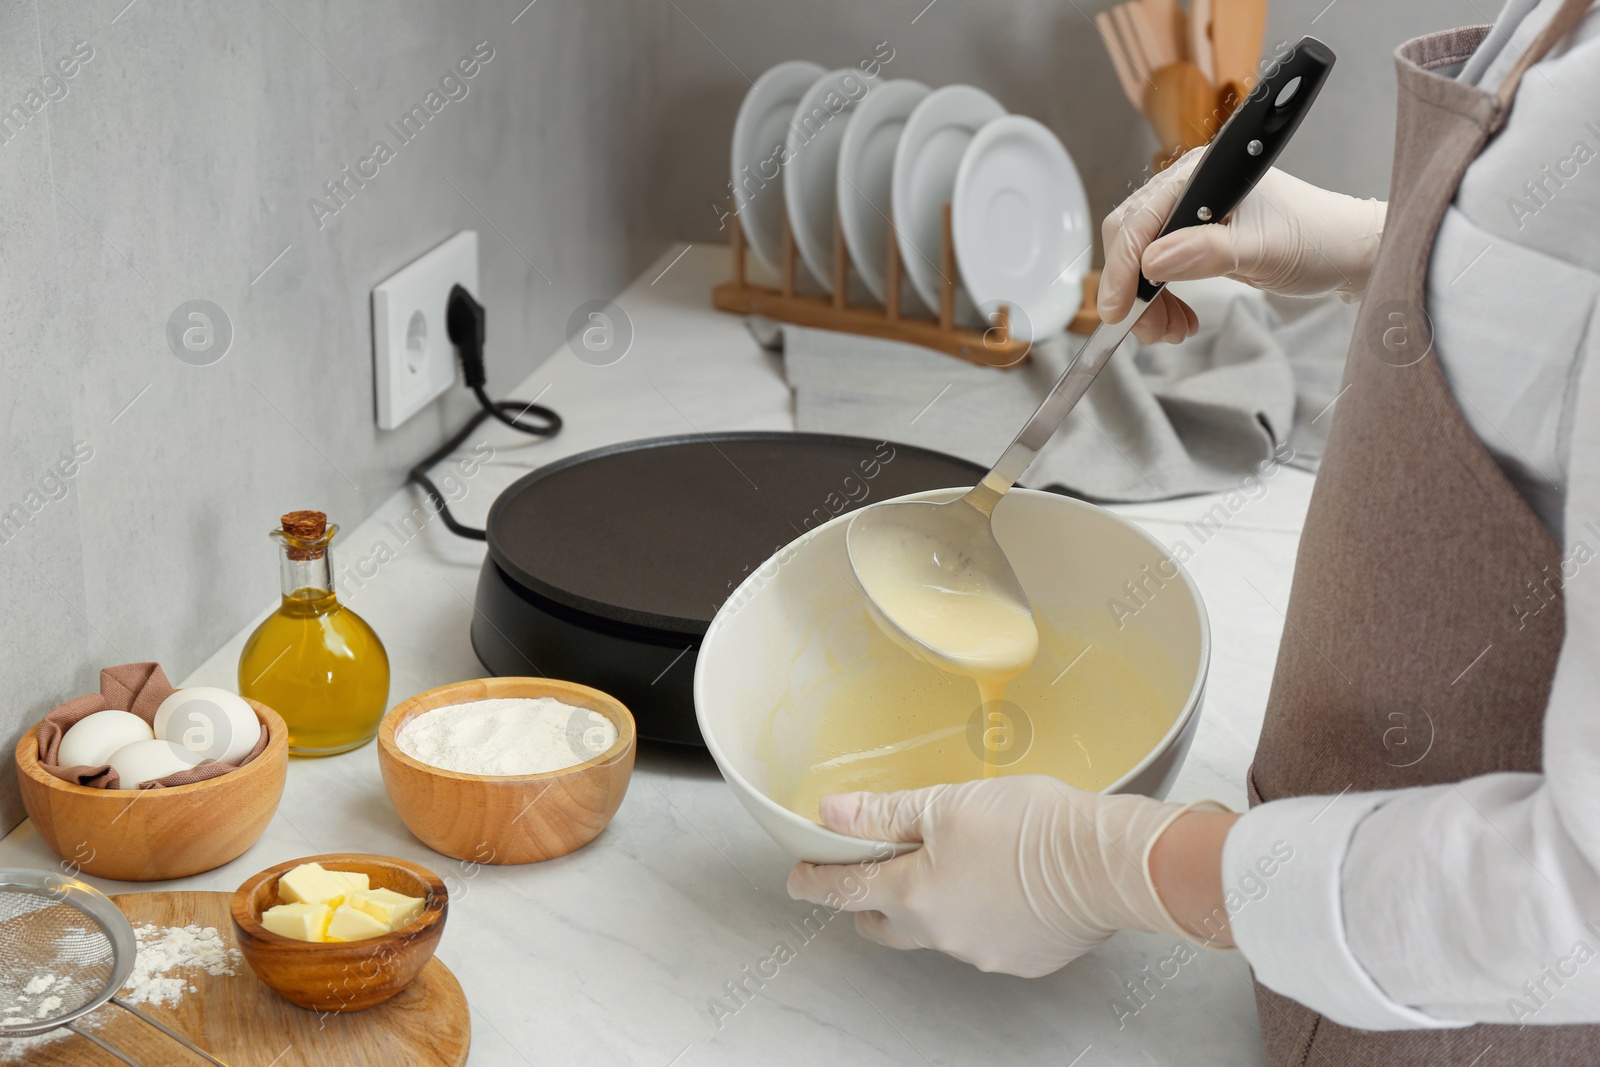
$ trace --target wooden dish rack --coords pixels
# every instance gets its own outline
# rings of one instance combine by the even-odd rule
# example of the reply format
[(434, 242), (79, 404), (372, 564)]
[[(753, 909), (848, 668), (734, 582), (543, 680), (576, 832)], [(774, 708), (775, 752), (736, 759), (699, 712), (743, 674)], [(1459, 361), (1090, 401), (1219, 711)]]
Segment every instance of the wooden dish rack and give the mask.
[[(891, 224), (887, 238), (886, 299), (883, 307), (852, 306), (845, 299), (852, 269), (840, 222), (835, 218), (832, 261), (831, 296), (809, 296), (797, 292), (797, 248), (790, 222), (785, 217), (782, 234), (779, 288), (751, 284), (746, 273), (747, 241), (736, 215), (731, 237), (732, 279), (713, 288), (712, 303), (716, 309), (742, 315), (754, 314), (797, 325), (851, 333), (924, 346), (976, 364), (1007, 369), (1026, 362), (1031, 344), (1014, 336), (1009, 329), (1009, 307), (1001, 305), (988, 329), (959, 327), (955, 321), (957, 276), (950, 203), (943, 204), (940, 255), (941, 293), (937, 320), (902, 314), (901, 297), (904, 278), (895, 231)], [(1099, 321), (1095, 306), (1099, 272), (1091, 270), (1083, 280), (1084, 299), (1068, 330), (1089, 333)]]

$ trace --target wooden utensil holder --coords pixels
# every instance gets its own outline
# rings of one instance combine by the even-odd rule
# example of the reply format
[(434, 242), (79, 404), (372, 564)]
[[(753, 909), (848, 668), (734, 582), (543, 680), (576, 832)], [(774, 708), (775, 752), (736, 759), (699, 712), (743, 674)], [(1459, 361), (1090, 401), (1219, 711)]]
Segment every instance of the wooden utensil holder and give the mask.
[[(940, 257), (941, 293), (937, 319), (905, 316), (901, 309), (903, 274), (898, 242), (892, 224), (887, 235), (886, 298), (884, 307), (851, 306), (845, 299), (852, 270), (841, 224), (835, 216), (830, 296), (809, 296), (796, 292), (798, 268), (796, 243), (787, 217), (783, 225), (779, 285), (776, 289), (749, 283), (746, 272), (746, 237), (737, 219), (731, 237), (732, 279), (713, 288), (712, 304), (717, 309), (740, 315), (755, 314), (805, 327), (827, 329), (920, 345), (984, 366), (1012, 368), (1026, 361), (1031, 344), (1014, 336), (1009, 329), (1010, 308), (1002, 303), (987, 329), (971, 329), (955, 325), (956, 271), (950, 204), (944, 204), (942, 216)], [(1099, 321), (1094, 305), (1099, 273), (1092, 270), (1083, 279), (1084, 299), (1068, 330), (1087, 334)]]

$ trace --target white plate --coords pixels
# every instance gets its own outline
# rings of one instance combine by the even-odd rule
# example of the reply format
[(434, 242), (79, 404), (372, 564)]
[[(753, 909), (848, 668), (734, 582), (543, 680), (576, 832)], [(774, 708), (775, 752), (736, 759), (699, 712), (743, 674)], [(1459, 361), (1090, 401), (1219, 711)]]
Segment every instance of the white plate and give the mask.
[(788, 124), (802, 95), (825, 72), (822, 66), (802, 60), (780, 63), (760, 76), (746, 95), (737, 116), (731, 144), (731, 179), (738, 220), (743, 226), (750, 250), (768, 270), (777, 272), (781, 254), (783, 221), (785, 216), (783, 189)]
[[(910, 113), (931, 91), (926, 85), (905, 78), (878, 85), (858, 107), (845, 132), (838, 161), (838, 210), (847, 248), (862, 282), (880, 303), (886, 299), (887, 245), (891, 213), (891, 187), (895, 152)], [(913, 290), (907, 289), (902, 299), (902, 309), (912, 314), (926, 314)]]
[(974, 302), (985, 309), (1002, 302), (1022, 312), (1013, 316), (1013, 331), (1020, 340), (1032, 341), (1061, 332), (1082, 303), (1082, 280), (1091, 259), (1092, 239), (1088, 205), (1082, 181), (1067, 151), (1053, 132), (1032, 118), (1006, 115), (985, 125), (967, 147), (955, 182), (952, 213), (954, 242), (962, 281)]
[(801, 260), (825, 292), (832, 293), (832, 264), (837, 204), (837, 170), (842, 142), (857, 105), (867, 98), (874, 82), (857, 68), (844, 68), (821, 75), (801, 98), (789, 121), (787, 173), (783, 191), (789, 219)]
[[(983, 125), (1006, 114), (1004, 108), (990, 95), (970, 86), (956, 85), (939, 89), (926, 96), (909, 116), (895, 153), (891, 186), (894, 219), (903, 267), (918, 294), (929, 308), (939, 308), (943, 278), (940, 271), (943, 204), (951, 201), (957, 174), (966, 147)], [(975, 319), (967, 294), (958, 292), (957, 318), (964, 323)]]

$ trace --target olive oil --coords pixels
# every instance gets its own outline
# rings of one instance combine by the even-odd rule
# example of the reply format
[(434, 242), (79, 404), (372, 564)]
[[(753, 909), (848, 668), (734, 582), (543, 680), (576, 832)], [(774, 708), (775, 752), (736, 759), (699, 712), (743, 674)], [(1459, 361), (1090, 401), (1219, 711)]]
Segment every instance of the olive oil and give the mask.
[(283, 548), (281, 563), (282, 597), (279, 607), (248, 638), (239, 662), (239, 692), (276, 710), (288, 724), (290, 753), (299, 756), (328, 756), (356, 749), (371, 740), (387, 707), (390, 671), (386, 650), (368, 622), (339, 602), (333, 590), (330, 545), (339, 527), (327, 525), (323, 513), (301, 511), (283, 516), (283, 528), (270, 532)]

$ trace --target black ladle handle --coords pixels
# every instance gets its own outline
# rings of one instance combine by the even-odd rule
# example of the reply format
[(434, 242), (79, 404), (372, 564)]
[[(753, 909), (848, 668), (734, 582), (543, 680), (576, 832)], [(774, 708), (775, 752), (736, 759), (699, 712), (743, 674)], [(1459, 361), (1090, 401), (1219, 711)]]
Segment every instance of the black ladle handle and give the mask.
[[(1292, 136), (1322, 88), (1334, 64), (1336, 56), (1326, 44), (1309, 36), (1302, 38), (1258, 83), (1211, 140), (1159, 236), (1192, 226), (1223, 222), (1271, 167)], [(1151, 301), (1162, 288), (1141, 275), (1137, 292), (1140, 300)]]

